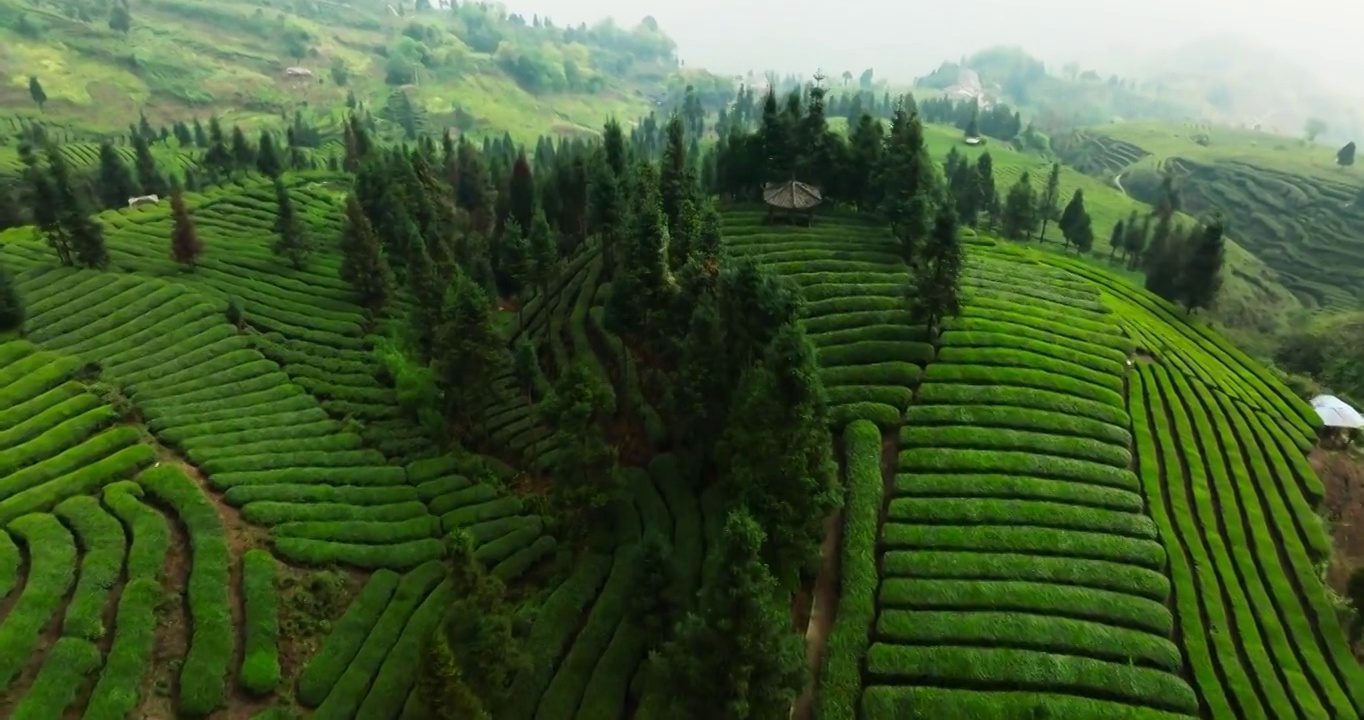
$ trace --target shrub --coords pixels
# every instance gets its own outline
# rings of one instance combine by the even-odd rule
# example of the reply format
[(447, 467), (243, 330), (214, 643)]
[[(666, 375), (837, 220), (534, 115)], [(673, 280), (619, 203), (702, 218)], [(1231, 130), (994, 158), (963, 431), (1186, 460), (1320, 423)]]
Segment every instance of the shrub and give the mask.
[(276, 562), (265, 550), (253, 549), (244, 554), (242, 561), (242, 576), (245, 620), (244, 625), (244, 652), (239, 676), (242, 687), (253, 695), (265, 695), (274, 691), (280, 680), (280, 665), (278, 647), (279, 634), (276, 589)]
[(6, 650), (0, 654), (0, 687), (8, 687), (32, 656), (42, 631), (51, 620), (75, 579), (76, 571), (76, 546), (70, 533), (53, 515), (31, 514), (16, 519), (7, 527), (27, 545), (30, 560), (28, 578), (23, 591), (0, 625), (0, 647)]
[(300, 673), (297, 688), (299, 701), (306, 707), (315, 708), (324, 700), (362, 645), (370, 630), (383, 612), (399, 584), (400, 576), (393, 571), (381, 569), (373, 574), (368, 582), (350, 604), (324, 640), (319, 651)]
[(66, 710), (74, 701), (86, 677), (99, 668), (102, 661), (101, 653), (96, 646), (87, 640), (75, 637), (61, 637), (54, 645), (32, 685), (13, 709), (9, 717), (13, 720), (37, 720), (62, 716)]
[(104, 636), (105, 629), (102, 617), (108, 594), (117, 580), (122, 569), (126, 549), (124, 531), (119, 522), (105, 511), (92, 496), (79, 496), (67, 500), (57, 506), (54, 512), (74, 529), (78, 543), (84, 552), (80, 567), (79, 580), (63, 621), (63, 634), (94, 641)]

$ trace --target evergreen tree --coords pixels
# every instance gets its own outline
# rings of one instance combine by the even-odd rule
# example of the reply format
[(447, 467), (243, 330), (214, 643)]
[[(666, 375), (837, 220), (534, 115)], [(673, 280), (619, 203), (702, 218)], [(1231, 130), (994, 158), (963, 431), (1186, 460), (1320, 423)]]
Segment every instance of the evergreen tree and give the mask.
[(602, 248), (604, 264), (614, 272), (616, 263), (615, 252), (623, 234), (625, 209), (621, 186), (623, 179), (614, 174), (607, 158), (600, 154), (593, 158), (589, 179), (588, 216), (590, 229), (599, 237)]
[(977, 104), (973, 109), (964, 134), (966, 138), (977, 138), (980, 136), (979, 121), (979, 105)]
[(924, 242), (932, 222), (933, 198), (936, 191), (933, 163), (925, 147), (922, 125), (918, 115), (911, 115), (902, 107), (897, 109), (884, 155), (880, 177), (883, 188), (882, 211), (900, 244), (903, 257), (907, 264), (913, 264), (917, 247)]
[(197, 234), (196, 228), (186, 206), (181, 189), (175, 186), (171, 191), (170, 201), (172, 214), (171, 255), (173, 260), (191, 269), (195, 267), (203, 249), (203, 245)]
[(1151, 238), (1150, 245), (1141, 260), (1145, 274), (1145, 284), (1146, 289), (1172, 302), (1180, 301), (1180, 290), (1184, 285), (1185, 257), (1185, 238), (1171, 226), (1169, 216), (1160, 219)]
[(127, 0), (115, 0), (111, 7), (108, 22), (109, 28), (126, 36), (131, 31), (132, 20), (130, 11)]
[(72, 251), (69, 237), (60, 220), (57, 189), (51, 175), (42, 167), (40, 159), (31, 145), (25, 144), (19, 147), (20, 158), (25, 166), (24, 176), (28, 186), (35, 231), (43, 237), (56, 253), (60, 264), (70, 266), (73, 262)]
[(205, 148), (210, 144), (208, 136), (200, 120), (196, 117), (193, 123), (193, 142), (196, 147)]
[(262, 129), (255, 161), (257, 170), (262, 174), (273, 179), (279, 177), (283, 171), (283, 163), (271, 133)]
[(603, 138), (603, 149), (607, 166), (616, 178), (623, 179), (627, 173), (628, 159), (624, 141), (623, 131), (620, 125), (614, 118), (609, 118), (604, 127)]
[(1196, 309), (1209, 307), (1216, 297), (1222, 282), (1221, 274), (1225, 259), (1224, 227), (1220, 218), (1214, 218), (1199, 234), (1190, 239), (1180, 283), (1181, 299), (1186, 308), (1186, 313), (1191, 313)]
[(39, 80), (36, 76), (30, 76), (29, 81), (29, 90), (31, 98), (40, 108), (40, 112), (44, 111), (44, 107), (48, 97)]
[(621, 264), (615, 277), (605, 310), (605, 318), (610, 329), (623, 337), (646, 337), (660, 328), (650, 320), (660, 318), (670, 304), (667, 259), (668, 233), (659, 202), (657, 183), (652, 166), (642, 161), (634, 173), (634, 205), (622, 244)]
[(535, 210), (535, 183), (529, 163), (524, 153), (519, 153), (513, 165), (508, 188), (510, 200), (510, 215), (522, 230), (531, 227)]
[(870, 115), (864, 113), (858, 118), (850, 140), (850, 159), (846, 166), (847, 172), (842, 184), (849, 199), (862, 209), (868, 209), (876, 207), (879, 201), (879, 184), (875, 182), (875, 174), (881, 164), (882, 150), (885, 140), (882, 125)]
[(690, 200), (695, 193), (695, 180), (688, 165), (684, 135), (683, 121), (680, 115), (674, 114), (666, 125), (666, 143), (660, 167), (660, 202), (665, 221), (672, 235), (676, 235), (683, 218), (683, 205)]
[(312, 243), (301, 220), (297, 215), (287, 188), (279, 177), (274, 180), (274, 187), (277, 205), (277, 216), (272, 230), (278, 235), (271, 248), (275, 255), (288, 261), (295, 270), (302, 270), (312, 249)]
[(240, 127), (234, 125), (232, 132), (231, 149), (231, 159), (232, 169), (238, 171), (244, 171), (254, 167), (256, 159), (256, 152), (250, 145)]
[(1086, 209), (1082, 190), (1076, 189), (1061, 215), (1059, 225), (1062, 232), (1065, 244), (1068, 246), (1077, 244), (1076, 240), (1087, 231), (1092, 247), (1092, 226)]
[(103, 268), (108, 264), (109, 258), (105, 244), (102, 225), (92, 217), (83, 197), (77, 192), (71, 172), (58, 146), (50, 143), (45, 150), (55, 202), (57, 222), (68, 251), (67, 257), (62, 261), (90, 268)]
[(141, 194), (132, 174), (113, 145), (107, 141), (101, 143), (99, 151), (99, 176), (98, 185), (101, 202), (105, 208), (117, 208), (125, 206), (129, 198)]
[(163, 198), (168, 192), (166, 180), (161, 174), (146, 137), (138, 134), (133, 137), (135, 156), (135, 167), (138, 181), (143, 195), (156, 195)]
[(960, 240), (955, 214), (951, 207), (944, 202), (936, 214), (933, 231), (924, 249), (920, 263), (915, 268), (909, 295), (911, 315), (924, 323), (930, 337), (935, 333), (942, 319), (958, 315), (961, 308), (960, 276), (965, 262), (965, 252)]
[(446, 294), (445, 304), (434, 344), (434, 362), (444, 398), (444, 417), (458, 428), (470, 430), (479, 418), (480, 412), (493, 397), (494, 378), (505, 365), (501, 337), (493, 324), (491, 301), (483, 289), (463, 272), (456, 270)]
[(741, 377), (715, 453), (720, 478), (730, 498), (748, 509), (767, 532), (762, 554), (776, 579), (789, 591), (797, 588), (800, 572), (817, 556), (825, 514), (838, 504), (837, 472), (827, 435), (828, 422), (825, 393), (812, 347), (798, 324), (791, 322), (779, 329), (760, 362), (749, 367)]
[(1036, 213), (1038, 206), (1034, 199), (1034, 194), (1028, 173), (1025, 171), (1011, 188), (1006, 198), (1001, 221), (1002, 231), (1006, 238), (1014, 240), (1026, 240), (1036, 226)]
[(467, 532), (457, 531), (447, 541), (447, 561), (450, 602), (435, 632), (422, 639), (415, 689), (424, 708), (434, 720), (484, 720), (490, 717), (491, 708), (506, 695), (510, 680), (526, 663), (513, 628), (513, 610), (506, 599), (506, 587), (475, 558), (473, 541)]
[(1059, 196), (1059, 183), (1060, 163), (1054, 163), (1051, 168), (1045, 189), (1039, 200), (1038, 208), (1034, 216), (1040, 223), (1039, 239), (1045, 240), (1045, 234), (1048, 223), (1057, 215)]
[(530, 264), (532, 271), (532, 281), (539, 290), (543, 298), (548, 300), (550, 285), (558, 274), (560, 261), (558, 250), (549, 224), (542, 211), (537, 210), (530, 231), (528, 240), (529, 244), (528, 248)]
[(615, 409), (616, 400), (610, 386), (580, 358), (572, 361), (560, 374), (552, 389), (538, 405), (537, 415), (545, 425), (553, 429), (553, 443), (562, 450), (555, 454), (551, 472), (555, 480), (552, 492), (552, 501), (569, 516), (590, 515), (606, 507), (619, 493), (619, 484), (616, 471), (617, 449), (608, 442), (602, 430), (602, 424)]
[(1354, 164), (1356, 151), (1356, 142), (1350, 141), (1339, 150), (1336, 155), (1336, 161), (1338, 166), (1342, 167), (1349, 167)]
[(978, 157), (976, 167), (979, 198), (978, 210), (990, 214), (992, 224), (998, 224), (1000, 212), (998, 195), (993, 173), (992, 158), (988, 152), (984, 152)]
[(1125, 245), (1126, 237), (1124, 225), (1124, 221), (1119, 220), (1112, 227), (1110, 238), (1110, 261), (1116, 252), (1125, 250)]
[(498, 247), (498, 268), (503, 280), (503, 286), (507, 295), (517, 296), (531, 283), (535, 274), (531, 262), (528, 239), (515, 219), (509, 219)]
[(1150, 220), (1149, 215), (1144, 222), (1139, 223), (1137, 213), (1133, 210), (1125, 226), (1126, 239), (1123, 250), (1127, 253), (1128, 262), (1130, 267), (1136, 267), (1141, 261), (1145, 253), (1150, 235)]
[(655, 658), (655, 671), (667, 690), (674, 717), (716, 720), (784, 720), (806, 677), (802, 637), (790, 631), (790, 612), (779, 584), (761, 558), (766, 538), (761, 524), (740, 507), (729, 514), (717, 548), (713, 574), (703, 583), (698, 609), (677, 622), (671, 638)]
[(0, 265), (0, 332), (8, 333), (9, 332), (20, 331), (25, 318), (25, 310), (13, 276), (5, 266)]
[(217, 117), (210, 117), (207, 141), (207, 150), (204, 157), (204, 163), (215, 175), (228, 174), (233, 170), (233, 156), (226, 143), (222, 128)]
[(376, 313), (380, 311), (393, 295), (394, 281), (391, 269), (381, 250), (377, 235), (353, 192), (347, 198), (346, 211), (339, 244), (342, 257), (339, 276), (354, 289), (365, 307)]

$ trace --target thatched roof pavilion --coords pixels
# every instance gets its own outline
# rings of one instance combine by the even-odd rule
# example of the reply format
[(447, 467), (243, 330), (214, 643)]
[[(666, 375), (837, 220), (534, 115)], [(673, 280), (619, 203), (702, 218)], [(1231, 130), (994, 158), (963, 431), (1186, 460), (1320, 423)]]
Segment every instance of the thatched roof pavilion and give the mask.
[(822, 195), (818, 188), (793, 179), (787, 182), (769, 185), (764, 189), (763, 196), (764, 202), (773, 207), (790, 210), (810, 210), (822, 202)]

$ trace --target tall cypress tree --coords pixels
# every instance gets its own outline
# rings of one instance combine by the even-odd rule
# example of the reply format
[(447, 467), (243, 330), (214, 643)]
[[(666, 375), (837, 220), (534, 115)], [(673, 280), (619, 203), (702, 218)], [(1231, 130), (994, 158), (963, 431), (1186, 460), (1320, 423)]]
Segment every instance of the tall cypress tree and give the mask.
[(1196, 309), (1209, 307), (1219, 292), (1222, 282), (1221, 273), (1225, 259), (1224, 227), (1221, 218), (1214, 218), (1198, 235), (1191, 238), (1180, 283), (1180, 296), (1188, 314)]
[(883, 186), (882, 211), (900, 243), (903, 258), (908, 265), (915, 261), (916, 249), (924, 242), (932, 223), (933, 201), (936, 191), (935, 167), (925, 147), (922, 124), (917, 114), (910, 115), (903, 106), (896, 110), (880, 173), (880, 179)]
[(255, 165), (256, 153), (247, 140), (244, 133), (239, 126), (234, 126), (232, 132), (232, 141), (230, 150), (232, 169), (238, 171), (244, 171), (250, 169)]
[(392, 272), (381, 250), (378, 239), (356, 196), (353, 192), (347, 198), (346, 211), (339, 245), (342, 255), (340, 276), (354, 288), (364, 306), (375, 312), (380, 311), (391, 297), (394, 284)]
[(33, 220), (36, 229), (53, 249), (61, 265), (71, 265), (73, 261), (70, 240), (60, 220), (60, 207), (56, 188), (52, 177), (42, 165), (39, 157), (30, 144), (23, 144), (19, 150), (21, 160), (25, 166), (25, 177), (29, 190)]
[(21, 329), (25, 316), (25, 309), (23, 305), (13, 276), (4, 265), (0, 265), (0, 332), (11, 332)]
[(535, 183), (529, 163), (524, 153), (519, 153), (513, 165), (508, 188), (510, 200), (510, 215), (523, 230), (529, 228), (532, 222), (536, 204), (535, 199)]
[(79, 265), (91, 268), (103, 268), (108, 264), (109, 258), (105, 244), (102, 225), (92, 217), (83, 197), (76, 190), (70, 170), (58, 146), (50, 144), (45, 148), (57, 209), (57, 219), (69, 248), (69, 258)]
[(129, 198), (141, 194), (132, 174), (113, 145), (107, 141), (100, 144), (99, 155), (99, 176), (98, 187), (101, 201), (105, 208), (116, 208), (125, 206)]
[(171, 256), (177, 262), (192, 269), (196, 266), (197, 261), (203, 250), (202, 242), (197, 235), (197, 231), (188, 211), (180, 187), (174, 187), (171, 192), (171, 204), (173, 224), (171, 236)]
[(148, 139), (139, 132), (133, 136), (135, 156), (135, 165), (138, 182), (143, 195), (156, 195), (163, 198), (168, 192), (166, 180), (161, 174), (150, 148)]
[(233, 156), (227, 145), (221, 125), (217, 117), (210, 117), (207, 140), (207, 150), (204, 157), (204, 163), (215, 174), (229, 174), (233, 168)]
[(276, 178), (274, 184), (277, 206), (277, 214), (273, 229), (277, 236), (271, 248), (274, 254), (288, 261), (295, 270), (302, 270), (312, 249), (312, 243), (301, 220), (297, 215), (287, 188), (281, 178)]
[(911, 313), (924, 323), (931, 338), (943, 318), (959, 315), (961, 308), (960, 277), (965, 261), (964, 249), (961, 243), (955, 213), (949, 204), (941, 203), (934, 220), (934, 227), (923, 250), (920, 262), (916, 265), (909, 294)]
[(283, 170), (283, 163), (272, 134), (266, 130), (262, 130), (259, 138), (258, 151), (256, 155), (256, 168), (262, 174), (273, 179), (279, 177)]
[(1030, 182), (1029, 174), (1025, 171), (1010, 190), (1006, 198), (1001, 219), (1002, 230), (1005, 237), (1014, 240), (1026, 240), (1036, 226), (1036, 211), (1039, 206), (1035, 201), (1035, 195)]
[(1044, 192), (1038, 200), (1038, 205), (1035, 215), (1036, 220), (1040, 221), (1040, 227), (1037, 238), (1045, 240), (1045, 234), (1048, 223), (1056, 216), (1059, 199), (1059, 183), (1060, 163), (1053, 163), (1049, 173)]

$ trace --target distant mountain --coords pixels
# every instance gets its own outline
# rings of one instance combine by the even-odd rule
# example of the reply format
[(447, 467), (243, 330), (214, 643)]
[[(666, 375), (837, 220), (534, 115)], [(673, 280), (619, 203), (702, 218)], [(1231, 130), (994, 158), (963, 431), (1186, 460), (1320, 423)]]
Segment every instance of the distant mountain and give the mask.
[(1327, 130), (1320, 135), (1323, 140), (1348, 140), (1360, 135), (1363, 128), (1358, 100), (1347, 97), (1330, 87), (1312, 72), (1273, 49), (1259, 43), (1237, 37), (1220, 35), (1188, 43), (1169, 50), (1132, 58), (1127, 74), (1139, 79), (1141, 90), (1159, 99), (1181, 102), (1199, 110), (1201, 115), (1210, 122), (1253, 128), (1290, 136), (1301, 136), (1309, 118), (1324, 120)]

